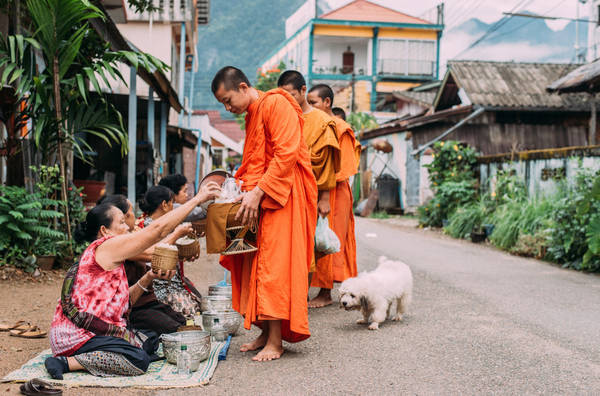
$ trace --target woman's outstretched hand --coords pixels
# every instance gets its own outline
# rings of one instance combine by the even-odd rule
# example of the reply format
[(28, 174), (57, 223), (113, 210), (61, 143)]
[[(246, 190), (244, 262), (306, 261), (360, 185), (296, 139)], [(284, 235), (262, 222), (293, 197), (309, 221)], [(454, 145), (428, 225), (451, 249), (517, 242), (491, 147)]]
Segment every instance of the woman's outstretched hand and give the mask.
[(221, 188), (217, 182), (211, 181), (201, 187), (199, 191), (196, 196), (200, 199), (200, 203), (206, 202), (206, 201), (217, 198), (221, 192)]

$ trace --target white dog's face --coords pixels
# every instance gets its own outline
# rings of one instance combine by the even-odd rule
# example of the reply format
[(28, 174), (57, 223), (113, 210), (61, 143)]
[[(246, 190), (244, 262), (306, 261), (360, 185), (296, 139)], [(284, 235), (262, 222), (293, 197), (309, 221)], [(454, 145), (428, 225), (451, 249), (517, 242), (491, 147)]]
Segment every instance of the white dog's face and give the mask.
[(361, 295), (356, 278), (350, 278), (342, 283), (339, 290), (340, 294), (340, 307), (346, 310), (357, 310), (361, 308)]

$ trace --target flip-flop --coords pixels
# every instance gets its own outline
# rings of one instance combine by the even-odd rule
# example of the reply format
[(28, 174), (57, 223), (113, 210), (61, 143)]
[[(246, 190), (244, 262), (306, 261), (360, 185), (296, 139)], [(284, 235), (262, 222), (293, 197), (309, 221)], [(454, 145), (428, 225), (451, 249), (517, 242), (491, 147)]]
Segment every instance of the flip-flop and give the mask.
[(28, 328), (20, 330), (10, 330), (10, 336), (20, 337), (25, 338), (45, 338), (47, 333), (45, 331), (41, 331), (38, 326), (32, 326)]
[(23, 395), (32, 396), (44, 395), (49, 396), (57, 396), (62, 395), (62, 390), (54, 387), (49, 383), (37, 378), (35, 378), (25, 383), (20, 386), (20, 391)]
[(30, 324), (22, 320), (20, 320), (11, 325), (4, 324), (0, 324), (0, 331), (20, 330), (21, 329), (30, 327)]

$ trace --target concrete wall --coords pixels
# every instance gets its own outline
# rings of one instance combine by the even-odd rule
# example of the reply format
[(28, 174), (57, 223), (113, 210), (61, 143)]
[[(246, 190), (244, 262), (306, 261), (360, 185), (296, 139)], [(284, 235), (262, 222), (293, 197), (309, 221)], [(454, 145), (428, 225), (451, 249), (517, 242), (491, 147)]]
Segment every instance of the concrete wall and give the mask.
[(480, 182), (482, 186), (490, 187), (490, 191), (494, 191), (496, 186), (498, 170), (510, 171), (514, 170), (517, 176), (525, 182), (528, 192), (530, 196), (542, 196), (556, 192), (560, 184), (560, 180), (565, 179), (570, 182), (574, 181), (577, 171), (581, 168), (591, 169), (595, 171), (600, 170), (600, 154), (591, 156), (542, 159), (520, 160), (512, 162), (500, 162), (484, 163), (479, 165), (480, 177)]
[[(354, 68), (357, 75), (368, 75), (369, 70), (367, 61), (368, 57), (368, 41), (360, 42), (349, 42), (344, 37), (340, 37), (336, 42), (331, 42), (331, 38), (321, 39), (317, 35), (314, 39), (313, 60), (314, 60), (313, 69), (313, 73), (320, 73), (319, 68), (323, 68), (328, 69), (334, 66), (338, 67), (335, 73), (328, 71), (323, 71), (322, 74), (341, 74), (343, 54), (347, 49), (349, 45), (355, 56), (354, 61)], [(360, 72), (362, 69), (362, 74)]]

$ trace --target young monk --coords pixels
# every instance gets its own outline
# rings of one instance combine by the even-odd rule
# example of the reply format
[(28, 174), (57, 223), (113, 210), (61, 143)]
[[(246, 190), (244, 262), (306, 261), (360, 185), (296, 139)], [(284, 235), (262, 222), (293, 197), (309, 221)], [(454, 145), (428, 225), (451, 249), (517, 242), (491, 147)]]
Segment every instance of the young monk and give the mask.
[(338, 107), (334, 107), (333, 109), (332, 107), (332, 113), (337, 117), (345, 121), (346, 119), (346, 114), (344, 110), (342, 108)]
[(311, 169), (309, 153), (302, 135), (302, 110), (291, 95), (282, 89), (261, 92), (252, 87), (243, 72), (235, 67), (228, 66), (218, 71), (213, 80), (211, 88), (217, 100), (223, 104), (226, 110), (236, 114), (247, 112), (245, 120), (246, 134), (242, 163), (234, 177), (243, 181), (244, 194), (241, 198), (241, 207), (236, 215), (245, 225), (258, 221), (257, 252), (221, 257), (221, 264), (231, 272), (234, 308), (245, 316), (245, 328), (250, 329), (252, 323), (262, 328), (262, 333), (255, 341), (241, 346), (242, 352), (263, 349), (252, 359), (259, 362), (277, 359), (283, 354), (282, 339), (291, 342), (298, 342), (309, 338), (307, 300), (308, 284), (307, 279), (314, 246), (314, 237), (317, 215), (317, 190), (316, 181)]
[[(306, 99), (306, 83), (301, 73), (293, 70), (288, 70), (281, 74), (278, 81), (278, 86), (291, 94), (300, 106), (303, 112), (304, 126), (303, 130), (304, 138), (310, 152), (312, 169), (317, 181), (318, 193), (318, 201), (317, 205), (319, 215), (324, 218), (329, 217), (331, 209), (330, 202), (330, 192), (336, 188), (336, 175), (340, 169), (340, 150), (336, 133), (335, 122), (332, 117), (324, 112), (309, 105)], [(311, 267), (311, 275), (315, 272), (317, 267), (322, 266), (329, 267), (325, 272), (332, 273), (330, 254), (318, 259), (315, 265)], [(309, 300), (308, 306), (312, 309), (314, 302)], [(330, 224), (333, 219), (329, 218)], [(321, 306), (319, 302), (316, 306)]]
[[(357, 275), (356, 250), (356, 245), (354, 227), (353, 204), (352, 194), (349, 183), (349, 178), (357, 173), (360, 151), (360, 145), (356, 140), (352, 129), (342, 118), (337, 118), (335, 122), (337, 135), (341, 151), (341, 168), (336, 177), (337, 185), (331, 194), (332, 228), (340, 240), (341, 244), (340, 252), (324, 257), (332, 261), (331, 266), (317, 264), (317, 270), (312, 279), (311, 286), (321, 288), (316, 298), (311, 301), (312, 307), (322, 307), (332, 303), (331, 292), (334, 282), (341, 282), (346, 279)], [(307, 97), (308, 103), (333, 117), (332, 107), (334, 95), (332, 89), (323, 83), (310, 88)]]

